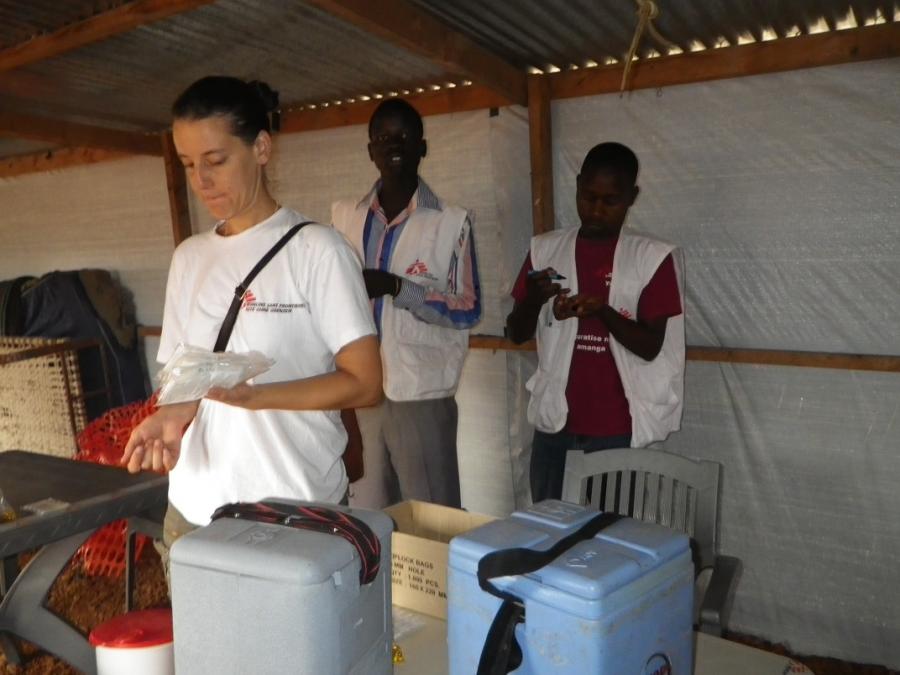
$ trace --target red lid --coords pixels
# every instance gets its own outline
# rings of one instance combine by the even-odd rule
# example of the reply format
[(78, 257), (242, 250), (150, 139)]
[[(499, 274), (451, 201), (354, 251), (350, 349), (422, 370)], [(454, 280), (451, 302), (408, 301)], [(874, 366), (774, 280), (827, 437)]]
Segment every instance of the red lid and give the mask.
[(173, 641), (173, 634), (172, 613), (170, 609), (153, 609), (131, 612), (114, 618), (94, 628), (90, 634), (89, 641), (94, 647), (129, 648), (142, 648), (162, 645)]

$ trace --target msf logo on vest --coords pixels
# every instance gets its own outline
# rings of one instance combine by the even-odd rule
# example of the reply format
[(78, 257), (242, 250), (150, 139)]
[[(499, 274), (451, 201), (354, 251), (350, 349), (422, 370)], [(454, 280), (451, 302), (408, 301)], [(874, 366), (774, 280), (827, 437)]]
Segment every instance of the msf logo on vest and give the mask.
[(417, 258), (415, 262), (407, 268), (405, 274), (408, 276), (416, 276), (428, 279), (433, 281), (437, 281), (436, 277), (430, 273), (425, 263)]
[(656, 653), (649, 658), (645, 666), (642, 675), (672, 675), (672, 671), (670, 662), (666, 655), (660, 653)]

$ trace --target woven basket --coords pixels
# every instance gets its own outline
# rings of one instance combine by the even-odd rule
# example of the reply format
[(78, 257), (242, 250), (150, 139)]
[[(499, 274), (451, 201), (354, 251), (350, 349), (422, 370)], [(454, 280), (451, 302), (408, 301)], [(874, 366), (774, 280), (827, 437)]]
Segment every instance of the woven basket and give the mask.
[(73, 457), (77, 450), (76, 437), (86, 426), (86, 413), (75, 342), (59, 339), (11, 337), (0, 337), (0, 451), (18, 449), (58, 456)]

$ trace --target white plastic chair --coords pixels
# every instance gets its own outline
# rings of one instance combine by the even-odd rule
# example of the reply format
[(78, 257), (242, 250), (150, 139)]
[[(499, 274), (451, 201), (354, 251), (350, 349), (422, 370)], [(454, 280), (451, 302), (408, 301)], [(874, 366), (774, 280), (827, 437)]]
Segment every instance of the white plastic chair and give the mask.
[(568, 450), (561, 498), (568, 502), (592, 506), (598, 510), (623, 514), (642, 521), (655, 523), (687, 533), (691, 538), (698, 584), (695, 595), (695, 625), (703, 632), (720, 636), (725, 629), (741, 564), (738, 558), (717, 554), (718, 507), (721, 465), (714, 461), (692, 459), (660, 450), (624, 448), (587, 453), (579, 450)]

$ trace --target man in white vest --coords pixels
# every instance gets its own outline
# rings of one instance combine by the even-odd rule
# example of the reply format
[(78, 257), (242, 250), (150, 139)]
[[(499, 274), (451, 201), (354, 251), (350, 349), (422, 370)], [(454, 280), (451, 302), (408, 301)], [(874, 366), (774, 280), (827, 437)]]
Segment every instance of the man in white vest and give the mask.
[(456, 449), (457, 407), (454, 398), (468, 346), (468, 330), (481, 319), (481, 301), (471, 217), (466, 210), (443, 203), (418, 175), (418, 165), (427, 152), (421, 115), (403, 99), (388, 99), (378, 106), (370, 119), (368, 152), (381, 177), (361, 200), (339, 201), (332, 206), (332, 225), (346, 236), (363, 261), (363, 272), (379, 335), (384, 371), (385, 401), (379, 406), (356, 411), (363, 440), (364, 477), (352, 485), (350, 501), (354, 506), (378, 509), (402, 499), (416, 499), (460, 507), (460, 490)]
[(535, 427), (529, 473), (533, 501), (561, 497), (566, 451), (579, 448), (587, 452), (619, 447), (641, 447), (663, 438), (680, 427), (683, 393), (684, 351), (683, 290), (680, 253), (673, 246), (623, 227), (627, 213), (639, 194), (637, 158), (629, 148), (617, 143), (603, 143), (589, 150), (576, 181), (576, 203), (581, 226), (557, 230), (534, 237), (512, 293), (516, 304), (507, 319), (507, 334), (514, 342), (521, 343), (537, 334), (538, 370), (526, 385), (531, 394), (527, 417)]

